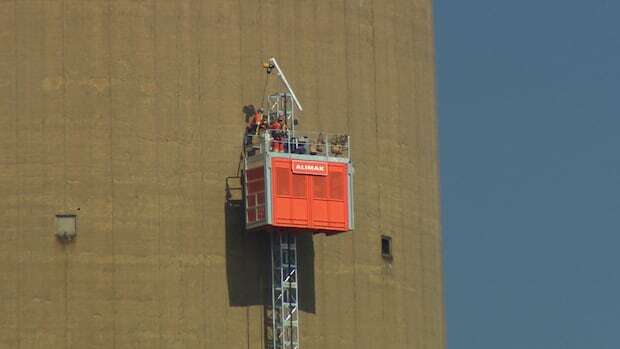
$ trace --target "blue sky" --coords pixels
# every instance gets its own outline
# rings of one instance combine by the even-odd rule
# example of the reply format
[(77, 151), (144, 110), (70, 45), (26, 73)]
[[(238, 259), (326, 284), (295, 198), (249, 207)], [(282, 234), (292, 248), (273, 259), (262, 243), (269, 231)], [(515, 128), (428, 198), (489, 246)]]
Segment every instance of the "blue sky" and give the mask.
[(620, 160), (620, 1), (590, 0), (505, 1), (477, 0), (434, 0), (437, 59), (438, 99), (443, 217), (445, 290), (448, 348), (505, 349), (520, 348), (620, 348)]

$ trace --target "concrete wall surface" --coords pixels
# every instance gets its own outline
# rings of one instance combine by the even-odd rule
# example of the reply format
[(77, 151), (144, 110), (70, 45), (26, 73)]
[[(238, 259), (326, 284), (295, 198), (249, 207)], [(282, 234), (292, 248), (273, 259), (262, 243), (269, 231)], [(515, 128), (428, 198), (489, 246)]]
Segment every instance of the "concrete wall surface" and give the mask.
[[(300, 124), (303, 129), (350, 134), (355, 168), (356, 231), (335, 236), (316, 235), (301, 242), (301, 348), (444, 348), (444, 337), (432, 19), (431, 0), (212, 0), (208, 1), (138, 0), (0, 0), (0, 348), (263, 348), (268, 265), (265, 235), (243, 233), (240, 208), (226, 203), (226, 178), (237, 174), (244, 124), (242, 105), (259, 104), (263, 95), (278, 88), (274, 77), (267, 81), (259, 64), (271, 55), (277, 57), (305, 108)], [(64, 245), (54, 237), (56, 214), (77, 214), (77, 239)], [(381, 258), (380, 235), (392, 236), (394, 255), (392, 262)]]

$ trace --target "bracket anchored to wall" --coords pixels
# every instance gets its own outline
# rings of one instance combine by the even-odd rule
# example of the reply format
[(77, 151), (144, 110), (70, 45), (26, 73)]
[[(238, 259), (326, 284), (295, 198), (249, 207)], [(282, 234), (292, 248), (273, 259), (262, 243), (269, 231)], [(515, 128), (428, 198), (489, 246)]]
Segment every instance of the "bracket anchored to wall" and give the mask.
[(55, 235), (58, 240), (63, 243), (67, 243), (71, 242), (76, 239), (77, 233), (77, 216), (74, 214), (56, 214), (56, 230)]

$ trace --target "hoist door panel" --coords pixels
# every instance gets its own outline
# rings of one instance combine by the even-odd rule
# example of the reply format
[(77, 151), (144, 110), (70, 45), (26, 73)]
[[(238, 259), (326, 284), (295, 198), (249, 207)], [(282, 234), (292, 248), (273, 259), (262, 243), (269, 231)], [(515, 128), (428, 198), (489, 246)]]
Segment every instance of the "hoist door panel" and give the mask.
[(326, 229), (347, 230), (348, 207), (347, 188), (347, 168), (345, 164), (328, 164), (328, 176), (313, 176), (312, 183), (312, 196), (311, 200), (312, 226), (321, 229)]
[(272, 225), (279, 227), (288, 227), (319, 231), (327, 230), (335, 232), (339, 231), (343, 232), (349, 230), (349, 183), (348, 168), (349, 164), (345, 163), (313, 161), (304, 161), (286, 158), (273, 158), (271, 168), (272, 182), (272, 206), (273, 214)]
[(245, 179), (244, 180), (245, 186), (246, 226), (250, 227), (265, 224), (267, 219), (266, 211), (265, 192), (265, 187), (264, 166), (244, 170)]
[(274, 224), (278, 225), (303, 228), (308, 226), (309, 222), (308, 202), (307, 193), (307, 181), (306, 176), (302, 175), (293, 174), (290, 167), (290, 162), (277, 160), (274, 160), (272, 164), (273, 188), (273, 220)]

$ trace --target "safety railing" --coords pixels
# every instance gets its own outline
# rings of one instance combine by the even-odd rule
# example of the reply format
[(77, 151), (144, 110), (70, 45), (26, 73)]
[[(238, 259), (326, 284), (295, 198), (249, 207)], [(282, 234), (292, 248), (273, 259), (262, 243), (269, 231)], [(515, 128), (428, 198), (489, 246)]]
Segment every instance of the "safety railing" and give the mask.
[(298, 154), (322, 157), (350, 158), (350, 136), (342, 134), (331, 134), (320, 132), (296, 132), (294, 136), (284, 131), (278, 130), (265, 130), (256, 135), (246, 135), (245, 140), (245, 147), (246, 155), (250, 157), (262, 154), (266, 152)]

